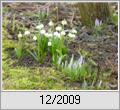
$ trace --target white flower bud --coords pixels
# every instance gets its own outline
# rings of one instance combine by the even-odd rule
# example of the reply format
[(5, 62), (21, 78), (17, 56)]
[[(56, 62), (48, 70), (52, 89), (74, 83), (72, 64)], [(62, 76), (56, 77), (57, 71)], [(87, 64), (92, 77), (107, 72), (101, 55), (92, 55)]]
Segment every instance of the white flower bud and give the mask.
[(48, 37), (48, 38), (53, 36), (52, 33), (45, 33), (45, 36)]
[(61, 25), (67, 25), (67, 21), (65, 20), (64, 19), (61, 23), (63, 24)]
[(75, 38), (76, 37), (75, 34), (69, 33), (68, 36), (72, 38)]
[(18, 37), (19, 38), (23, 37), (21, 33), (22, 32), (19, 32)]
[(37, 38), (36, 35), (35, 37), (34, 35), (33, 40), (35, 40), (36, 42)]
[(65, 31), (62, 31), (61, 34), (62, 35), (64, 36), (66, 34)]
[(46, 31), (42, 29), (41, 31), (40, 29), (40, 32), (42, 35), (46, 33)]
[(44, 26), (45, 25), (41, 24), (37, 26), (36, 25), (36, 29), (40, 29), (39, 30), (43, 28)]
[(57, 26), (56, 29), (56, 31), (61, 31), (62, 29), (62, 27), (61, 26)]
[(48, 45), (49, 46), (53, 45), (52, 44), (49, 40)]
[(58, 37), (59, 39), (60, 37), (60, 32), (59, 34), (56, 30), (56, 32), (54, 32), (54, 36)]
[(26, 32), (23, 34), (28, 35), (31, 33), (29, 31), (24, 31)]
[(55, 25), (54, 24), (51, 20), (48, 25), (51, 26)]
[(73, 29), (72, 30), (71, 32), (75, 34), (77, 34), (77, 30)]

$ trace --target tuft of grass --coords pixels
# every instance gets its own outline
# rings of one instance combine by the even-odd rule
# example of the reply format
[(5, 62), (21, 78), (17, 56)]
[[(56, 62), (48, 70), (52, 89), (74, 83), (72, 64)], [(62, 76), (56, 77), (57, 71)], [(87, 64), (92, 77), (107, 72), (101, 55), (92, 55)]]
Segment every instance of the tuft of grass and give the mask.
[(118, 25), (118, 15), (115, 13), (114, 12), (111, 16), (111, 18), (112, 22), (116, 25)]
[(37, 40), (37, 45), (35, 49), (34, 48), (33, 52), (30, 50), (27, 51), (32, 55), (35, 60), (41, 63), (43, 63), (45, 58), (47, 54), (47, 50), (48, 46), (47, 47), (48, 39), (48, 38), (43, 35), (42, 35), (38, 33), (36, 34)]
[(64, 39), (63, 36), (60, 40), (60, 38), (52, 37), (51, 40), (52, 46), (50, 48), (50, 52), (52, 55), (52, 60), (55, 65), (57, 65), (57, 62), (59, 58), (60, 55), (61, 57), (66, 55), (68, 51), (68, 50), (64, 43)]
[(91, 74), (91, 70), (89, 65), (88, 64), (84, 62), (84, 58), (82, 55), (78, 60), (74, 60), (74, 56), (73, 54), (71, 58), (69, 63), (67, 60), (63, 62), (61, 56), (59, 59), (58, 64), (62, 71), (64, 73), (68, 76), (69, 76), (72, 81), (78, 81), (82, 80), (87, 77)]
[(49, 17), (50, 16), (48, 12), (44, 11), (39, 11), (41, 12), (34, 12), (36, 13), (30, 12), (24, 14), (24, 15), (32, 18), (32, 19), (36, 19), (38, 22), (42, 22), (46, 21)]

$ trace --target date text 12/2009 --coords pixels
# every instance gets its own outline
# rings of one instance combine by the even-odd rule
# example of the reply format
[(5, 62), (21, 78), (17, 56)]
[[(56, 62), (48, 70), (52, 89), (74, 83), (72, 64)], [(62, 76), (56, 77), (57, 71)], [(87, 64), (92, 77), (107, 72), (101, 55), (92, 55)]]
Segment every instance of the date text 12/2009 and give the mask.
[(41, 104), (80, 104), (80, 95), (53, 95), (55, 96), (47, 95), (40, 95), (41, 100)]

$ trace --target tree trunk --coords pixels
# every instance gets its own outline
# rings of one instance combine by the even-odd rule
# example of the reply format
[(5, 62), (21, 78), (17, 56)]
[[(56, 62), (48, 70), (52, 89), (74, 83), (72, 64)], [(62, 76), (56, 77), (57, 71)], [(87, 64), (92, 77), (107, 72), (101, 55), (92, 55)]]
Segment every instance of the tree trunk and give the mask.
[(95, 19), (97, 18), (103, 21), (103, 22), (107, 21), (107, 20), (110, 16), (109, 4), (107, 3), (81, 3), (79, 4), (78, 5), (79, 9), (81, 18), (81, 20), (84, 25), (91, 26), (95, 25)]

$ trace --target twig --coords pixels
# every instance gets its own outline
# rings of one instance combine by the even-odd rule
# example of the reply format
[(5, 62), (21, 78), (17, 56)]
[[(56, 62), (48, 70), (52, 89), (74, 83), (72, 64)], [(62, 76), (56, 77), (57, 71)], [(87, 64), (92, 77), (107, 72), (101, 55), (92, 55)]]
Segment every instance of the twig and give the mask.
[(70, 22), (71, 26), (72, 26), (75, 13), (73, 11)]

